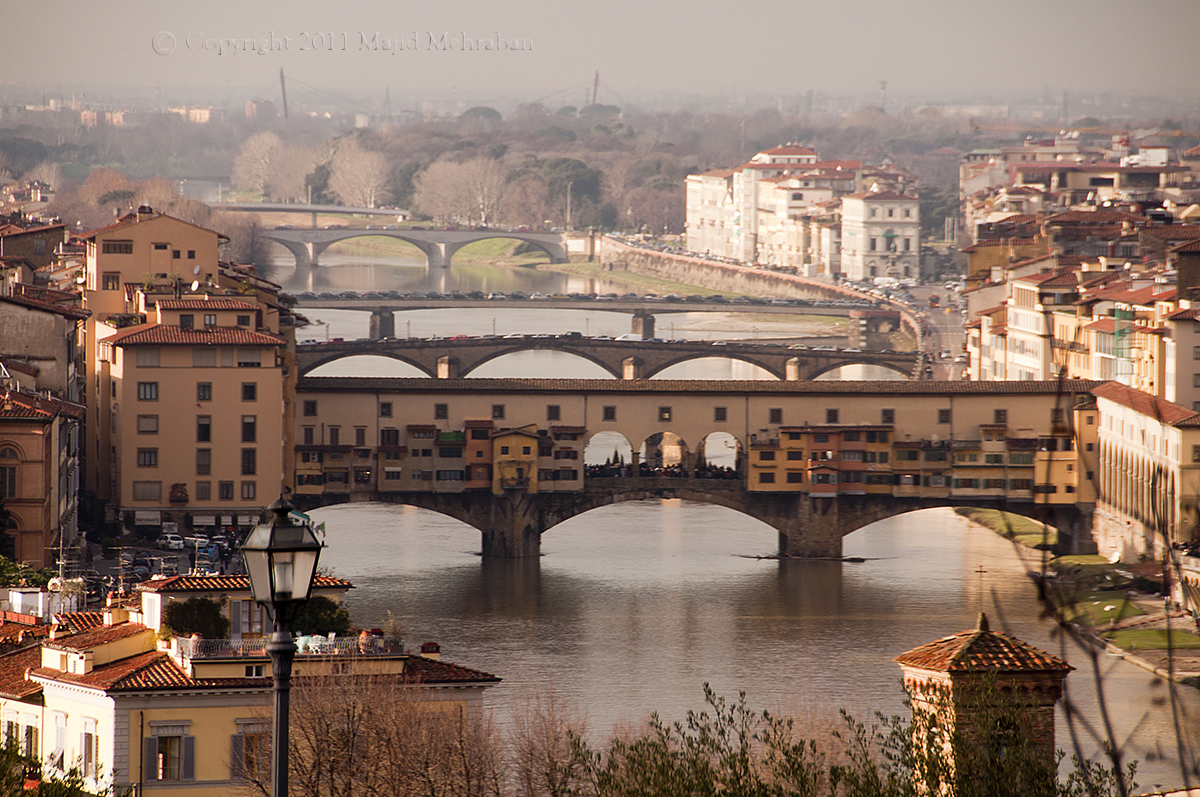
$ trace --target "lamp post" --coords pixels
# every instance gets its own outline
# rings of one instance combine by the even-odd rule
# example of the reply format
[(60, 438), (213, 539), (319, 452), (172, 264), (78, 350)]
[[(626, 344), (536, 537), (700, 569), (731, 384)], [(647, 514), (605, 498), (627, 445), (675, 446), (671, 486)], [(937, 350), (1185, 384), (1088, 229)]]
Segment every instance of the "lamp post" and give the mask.
[(270, 608), (274, 629), (266, 650), (272, 660), (274, 713), (272, 797), (288, 797), (288, 730), (291, 668), (296, 650), (288, 625), (298, 607), (308, 600), (322, 545), (308, 523), (297, 524), (291, 518), (292, 505), (282, 497), (268, 508), (273, 517), (255, 527), (241, 548), (246, 571), (249, 575), (252, 598), (261, 605)]

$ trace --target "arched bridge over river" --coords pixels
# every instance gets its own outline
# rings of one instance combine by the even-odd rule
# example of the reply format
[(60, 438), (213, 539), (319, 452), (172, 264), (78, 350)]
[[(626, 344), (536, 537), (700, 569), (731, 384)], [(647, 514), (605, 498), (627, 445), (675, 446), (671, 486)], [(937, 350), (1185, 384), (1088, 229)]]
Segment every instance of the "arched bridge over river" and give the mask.
[(426, 256), (429, 269), (449, 267), (453, 254), (466, 245), (481, 240), (500, 238), (524, 241), (544, 251), (553, 263), (567, 262), (568, 235), (564, 233), (541, 233), (492, 230), (461, 231), (457, 230), (374, 229), (354, 228), (350, 229), (277, 229), (262, 231), (262, 236), (285, 247), (294, 255), (297, 268), (318, 266), (320, 254), (331, 245), (339, 242), (367, 236), (387, 237), (407, 242), (419, 248)]
[[(294, 503), (303, 509), (364, 500), (414, 505), (455, 517), (481, 530), (483, 555), (512, 558), (538, 555), (541, 535), (570, 517), (614, 503), (657, 498), (689, 499), (728, 507), (763, 521), (778, 530), (781, 556), (840, 557), (843, 536), (881, 519), (922, 508), (967, 505), (1009, 510), (1056, 526), (1062, 551), (1088, 552), (1098, 458), (1095, 447), (1098, 426), (1091, 382), (771, 382), (676, 380), (469, 379), (301, 377), (298, 383), (294, 459), (290, 466)], [(734, 442), (736, 467), (713, 468), (704, 451), (714, 433)], [(614, 440), (624, 439), (629, 457), (613, 465)]]
[(527, 350), (550, 350), (570, 353), (599, 365), (616, 379), (646, 379), (673, 365), (698, 358), (721, 357), (743, 361), (759, 366), (780, 380), (806, 381), (846, 365), (863, 364), (883, 366), (913, 378), (919, 366), (919, 354), (915, 352), (878, 352), (837, 350), (793, 349), (783, 346), (729, 342), (722, 345), (693, 341), (656, 342), (611, 340), (567, 336), (525, 335), (526, 336), (452, 339), (392, 339), (303, 344), (297, 346), (296, 360), (299, 374), (303, 376), (322, 365), (351, 356), (371, 355), (395, 359), (412, 365), (432, 377), (451, 379), (467, 375), (485, 363), (505, 355)]

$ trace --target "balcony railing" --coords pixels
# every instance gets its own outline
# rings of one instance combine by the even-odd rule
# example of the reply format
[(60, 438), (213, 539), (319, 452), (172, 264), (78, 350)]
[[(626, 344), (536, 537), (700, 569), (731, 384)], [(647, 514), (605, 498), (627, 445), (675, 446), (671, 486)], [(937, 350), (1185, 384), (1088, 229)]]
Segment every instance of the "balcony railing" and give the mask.
[[(401, 637), (358, 637), (330, 638), (319, 635), (296, 637), (297, 655), (396, 655), (405, 653)], [(269, 638), (232, 639), (197, 639), (176, 637), (174, 641), (181, 657), (190, 659), (251, 658), (266, 658)]]

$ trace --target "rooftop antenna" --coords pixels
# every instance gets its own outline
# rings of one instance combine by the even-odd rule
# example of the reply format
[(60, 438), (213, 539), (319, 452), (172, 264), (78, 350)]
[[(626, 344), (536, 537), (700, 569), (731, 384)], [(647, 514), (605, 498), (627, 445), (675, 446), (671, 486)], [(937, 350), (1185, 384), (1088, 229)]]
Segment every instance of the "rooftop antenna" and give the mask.
[(280, 78), (281, 90), (283, 113), (285, 120), (288, 119), (288, 108), (286, 94), (286, 88), (283, 69), (281, 66), (280, 71)]
[(979, 609), (981, 616), (983, 612), (983, 603), (984, 585), (983, 577), (988, 571), (984, 570), (981, 563), (975, 572), (979, 575), (979, 580), (980, 584), (979, 591)]
[(880, 109), (883, 110), (885, 109), (885, 104), (887, 81), (885, 80), (879, 80), (880, 92)]
[(594, 79), (592, 97), (591, 104), (595, 105), (597, 104), (600, 75), (599, 70), (596, 70)]

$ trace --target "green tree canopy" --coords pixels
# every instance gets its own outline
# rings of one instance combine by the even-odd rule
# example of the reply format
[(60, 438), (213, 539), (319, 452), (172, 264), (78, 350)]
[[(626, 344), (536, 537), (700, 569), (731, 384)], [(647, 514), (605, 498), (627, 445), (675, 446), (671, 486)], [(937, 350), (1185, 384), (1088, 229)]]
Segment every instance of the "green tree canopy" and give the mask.
[(176, 601), (168, 604), (164, 613), (164, 626), (175, 636), (190, 636), (196, 633), (205, 638), (214, 639), (227, 638), (230, 630), (230, 622), (223, 614), (221, 605), (215, 601), (204, 598), (193, 598), (182, 602)]
[(330, 598), (323, 596), (314, 596), (300, 606), (291, 624), (293, 631), (297, 634), (324, 634), (335, 633), (342, 636), (348, 633), (351, 627), (351, 620), (347, 611)]

